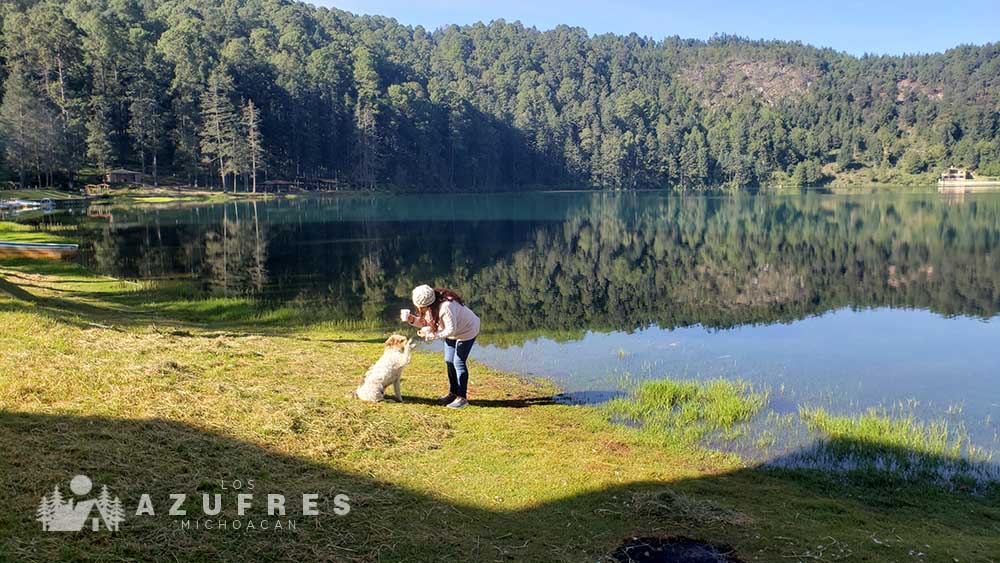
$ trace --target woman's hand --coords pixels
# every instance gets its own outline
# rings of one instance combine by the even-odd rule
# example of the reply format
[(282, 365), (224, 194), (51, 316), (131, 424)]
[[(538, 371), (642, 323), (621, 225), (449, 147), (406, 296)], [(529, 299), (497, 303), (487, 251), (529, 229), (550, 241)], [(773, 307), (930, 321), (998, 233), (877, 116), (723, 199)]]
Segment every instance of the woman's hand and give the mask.
[(430, 326), (425, 326), (419, 329), (417, 335), (422, 338), (426, 341), (432, 340), (432, 332)]

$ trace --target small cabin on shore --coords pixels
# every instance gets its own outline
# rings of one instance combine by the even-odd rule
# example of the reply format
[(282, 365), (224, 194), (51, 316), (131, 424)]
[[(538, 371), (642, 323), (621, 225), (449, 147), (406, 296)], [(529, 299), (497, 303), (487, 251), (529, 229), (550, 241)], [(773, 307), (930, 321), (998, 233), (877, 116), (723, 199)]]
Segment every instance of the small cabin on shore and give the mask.
[(941, 174), (940, 181), (951, 181), (968, 180), (972, 179), (972, 175), (968, 170), (951, 167)]
[(141, 183), (141, 174), (140, 172), (123, 169), (116, 169), (109, 172), (105, 177), (105, 181), (109, 184), (137, 184)]
[(283, 180), (268, 180), (261, 183), (264, 191), (269, 192), (274, 192), (278, 193), (283, 191), (287, 192), (293, 188), (297, 188), (299, 182)]

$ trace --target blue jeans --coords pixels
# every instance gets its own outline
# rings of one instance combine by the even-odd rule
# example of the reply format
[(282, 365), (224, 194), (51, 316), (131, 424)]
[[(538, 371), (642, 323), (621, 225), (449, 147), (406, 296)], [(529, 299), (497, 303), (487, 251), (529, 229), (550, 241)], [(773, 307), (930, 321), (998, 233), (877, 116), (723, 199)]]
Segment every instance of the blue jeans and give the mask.
[(450, 393), (463, 398), (467, 398), (467, 391), (469, 374), (466, 362), (473, 346), (475, 342), (474, 338), (466, 341), (460, 341), (445, 339), (446, 346), (444, 355), (448, 373), (450, 388)]

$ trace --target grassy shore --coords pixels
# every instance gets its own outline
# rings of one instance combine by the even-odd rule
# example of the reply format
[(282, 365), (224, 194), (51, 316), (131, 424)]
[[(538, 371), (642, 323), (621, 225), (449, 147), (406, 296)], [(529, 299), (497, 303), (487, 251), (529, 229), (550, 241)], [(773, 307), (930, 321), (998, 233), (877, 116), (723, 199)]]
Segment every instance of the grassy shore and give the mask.
[[(324, 321), (324, 313), (300, 306), (264, 311), (244, 299), (197, 299), (179, 287), (102, 278), (69, 263), (0, 261), (0, 451), (4, 452), (0, 467), (0, 561), (241, 561), (599, 561), (632, 536), (682, 535), (731, 546), (744, 561), (996, 561), (1000, 550), (1000, 495), (994, 489), (975, 495), (908, 480), (863, 478), (812, 470), (770, 470), (742, 467), (736, 458), (703, 449), (694, 439), (656, 443), (647, 430), (614, 423), (624, 417), (660, 421), (663, 430), (700, 421), (721, 429), (752, 415), (762, 399), (756, 391), (736, 384), (705, 388), (682, 383), (650, 389), (636, 404), (596, 407), (552, 403), (553, 387), (472, 364), (471, 407), (453, 412), (432, 402), (444, 389), (443, 367), (437, 354), (417, 353), (403, 380), (404, 403), (365, 404), (346, 397), (381, 351), (385, 329)], [(201, 492), (224, 495), (223, 518), (238, 519), (232, 487), (235, 479), (255, 481), (254, 494), (320, 492), (321, 517), (299, 517), (296, 531), (180, 530), (178, 517), (167, 516), (171, 493), (187, 493), (186, 510), (199, 513)], [(120, 532), (48, 533), (33, 519), (40, 497), (80, 472), (109, 487), (130, 510)], [(352, 511), (344, 517), (330, 514), (332, 494), (348, 494)], [(154, 500), (156, 517), (132, 516), (143, 492)], [(264, 503), (255, 503), (245, 520), (266, 518)], [(670, 404), (670, 415), (654, 407)]]
[(74, 243), (75, 227), (61, 226), (53, 228), (48, 228), (44, 226), (34, 226), (6, 221), (0, 221), (0, 242), (35, 243), (53, 243), (57, 244)]
[(55, 189), (17, 189), (15, 190), (0, 190), (0, 200), (11, 199), (18, 199), (32, 201), (39, 201), (45, 199), (50, 199), (54, 201), (76, 199), (82, 199), (82, 195), (76, 193)]
[[(102, 194), (89, 196), (90, 199), (104, 199), (124, 204), (153, 204), (189, 202), (209, 203), (248, 199), (262, 199), (287, 196), (287, 194), (238, 192), (224, 192), (189, 186), (165, 186), (155, 187), (150, 185), (139, 187), (115, 187)], [(55, 189), (21, 189), (17, 190), (0, 190), (0, 199), (17, 199), (31, 201), (50, 199), (57, 202), (88, 199), (80, 193)]]

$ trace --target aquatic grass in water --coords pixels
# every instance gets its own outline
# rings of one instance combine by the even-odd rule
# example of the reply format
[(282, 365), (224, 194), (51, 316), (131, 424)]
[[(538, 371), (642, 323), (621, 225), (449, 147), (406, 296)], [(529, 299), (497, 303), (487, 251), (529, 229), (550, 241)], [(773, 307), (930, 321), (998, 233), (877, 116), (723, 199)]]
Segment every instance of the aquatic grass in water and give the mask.
[(768, 393), (756, 391), (747, 382), (718, 379), (705, 382), (667, 379), (641, 382), (628, 396), (612, 399), (603, 407), (608, 418), (636, 427), (646, 436), (667, 443), (692, 444), (717, 433), (729, 437), (739, 434), (739, 425), (752, 419), (767, 402)]
[(809, 429), (821, 436), (814, 445), (781, 461), (780, 465), (787, 467), (810, 467), (836, 471), (860, 472), (866, 474), (885, 474), (905, 479), (943, 483), (962, 488), (971, 488), (976, 485), (1000, 479), (1000, 475), (990, 453), (972, 444), (964, 425), (941, 420), (924, 422), (917, 419), (915, 415), (898, 408), (892, 412), (885, 409), (871, 409), (863, 414), (851, 416), (834, 416), (822, 408), (799, 407), (799, 416)]
[(887, 478), (942, 484), (954, 488), (975, 490), (988, 483), (1000, 481), (1000, 471), (989, 452), (973, 444), (964, 424), (944, 420), (921, 421), (911, 406), (898, 405), (892, 409), (871, 409), (862, 415), (835, 416), (824, 408), (800, 406), (797, 413), (779, 414), (769, 410), (758, 418), (768, 403), (769, 392), (757, 390), (748, 382), (716, 379), (703, 382), (691, 380), (654, 380), (631, 384), (627, 375), (621, 378), (624, 387), (632, 389), (627, 395), (610, 400), (602, 407), (608, 419), (636, 428), (643, 438), (667, 446), (701, 445), (733, 453), (745, 454), (741, 445), (773, 454), (781, 436), (801, 445), (801, 449), (766, 462), (765, 466), (793, 469), (817, 469), (882, 480)]

